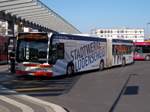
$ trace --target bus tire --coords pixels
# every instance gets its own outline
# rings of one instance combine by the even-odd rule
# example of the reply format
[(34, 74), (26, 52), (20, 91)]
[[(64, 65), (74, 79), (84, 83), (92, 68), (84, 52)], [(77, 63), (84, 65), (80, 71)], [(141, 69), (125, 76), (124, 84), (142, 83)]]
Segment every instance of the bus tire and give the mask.
[(150, 56), (148, 54), (145, 58), (146, 61), (150, 61)]
[(125, 66), (126, 65), (126, 61), (124, 57), (122, 60), (122, 66)]
[(102, 61), (104, 60), (100, 61), (99, 68), (100, 71), (104, 70), (104, 61)]
[(68, 77), (69, 76), (70, 76), (74, 74), (74, 65), (73, 64), (69, 64), (67, 67), (66, 73)]

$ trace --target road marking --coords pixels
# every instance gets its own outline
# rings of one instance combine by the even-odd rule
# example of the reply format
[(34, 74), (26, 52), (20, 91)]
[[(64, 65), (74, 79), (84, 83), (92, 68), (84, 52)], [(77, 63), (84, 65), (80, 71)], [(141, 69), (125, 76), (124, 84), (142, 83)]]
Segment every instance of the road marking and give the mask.
[(10, 110), (2, 105), (0, 105), (0, 112), (12, 112)]
[[(47, 112), (66, 112), (65, 109), (62, 108), (62, 107), (52, 103), (38, 99), (39, 98), (36, 98), (22, 94), (18, 94), (16, 95), (11, 95), (13, 96), (29, 102), (36, 104), (40, 106), (44, 106)], [(22, 109), (23, 111), (24, 112), (34, 112), (33, 109), (21, 103), (17, 102), (16, 101), (1, 95), (0, 96), (0, 100), (2, 100), (13, 105)], [(3, 93), (8, 93), (12, 94), (10, 93), (14, 94), (18, 92), (11, 90), (10, 90), (0, 85), (0, 89), (2, 93), (5, 92)]]
[(48, 91), (46, 90), (53, 91), (57, 91), (55, 90), (60, 91), (64, 90), (64, 88), (58, 87), (34, 87), (32, 88), (23, 88), (15, 89), (15, 91), (19, 92), (23, 92), (36, 91)]
[(20, 94), (20, 95), (15, 96), (18, 98), (20, 98), (24, 100), (29, 101), (33, 103), (37, 104), (37, 103), (42, 105), (45, 106), (43, 105), (50, 107), (45, 109), (49, 112), (47, 109), (51, 108), (54, 112), (66, 112), (62, 107), (52, 103), (38, 99), (30, 96)]
[(34, 110), (30, 107), (24, 104), (18, 102), (14, 100), (1, 95), (0, 96), (0, 100), (1, 100), (5, 102), (15, 106), (21, 109), (22, 111), (23, 112), (34, 112)]

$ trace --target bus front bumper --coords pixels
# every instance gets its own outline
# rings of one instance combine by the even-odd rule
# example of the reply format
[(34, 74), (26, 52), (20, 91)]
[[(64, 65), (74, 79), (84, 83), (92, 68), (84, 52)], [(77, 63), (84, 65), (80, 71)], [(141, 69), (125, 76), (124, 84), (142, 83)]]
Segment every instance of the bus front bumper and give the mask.
[(29, 75), (34, 76), (41, 76), (52, 77), (53, 75), (53, 73), (52, 72), (42, 71), (37, 71), (31, 72), (33, 71), (28, 71), (16, 70), (16, 75), (19, 76)]

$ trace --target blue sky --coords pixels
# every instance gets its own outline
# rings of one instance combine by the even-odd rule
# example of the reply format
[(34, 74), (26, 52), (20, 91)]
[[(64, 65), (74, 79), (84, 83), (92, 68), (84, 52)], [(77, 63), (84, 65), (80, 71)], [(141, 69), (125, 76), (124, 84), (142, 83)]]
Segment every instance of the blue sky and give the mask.
[(90, 32), (91, 29), (96, 28), (119, 28), (123, 27), (136, 28), (146, 28), (146, 25), (149, 21), (150, 23), (150, 0), (40, 0), (53, 10), (76, 27), (78, 29), (82, 32), (86, 33)]

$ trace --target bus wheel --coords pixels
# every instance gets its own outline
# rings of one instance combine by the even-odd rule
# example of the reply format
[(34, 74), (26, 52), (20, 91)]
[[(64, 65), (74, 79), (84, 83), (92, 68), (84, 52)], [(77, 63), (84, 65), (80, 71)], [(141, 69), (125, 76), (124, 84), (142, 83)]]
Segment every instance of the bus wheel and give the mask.
[(122, 66), (125, 66), (126, 65), (126, 61), (124, 57), (122, 61)]
[(146, 61), (150, 61), (150, 56), (147, 55), (145, 58)]
[(69, 77), (70, 76), (74, 74), (74, 66), (72, 65), (68, 65), (66, 73)]
[(102, 71), (104, 68), (104, 63), (105, 62), (101, 61), (99, 66), (99, 70)]

